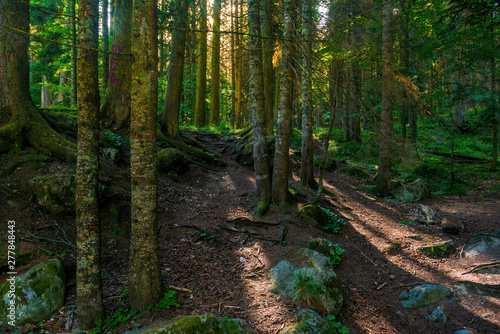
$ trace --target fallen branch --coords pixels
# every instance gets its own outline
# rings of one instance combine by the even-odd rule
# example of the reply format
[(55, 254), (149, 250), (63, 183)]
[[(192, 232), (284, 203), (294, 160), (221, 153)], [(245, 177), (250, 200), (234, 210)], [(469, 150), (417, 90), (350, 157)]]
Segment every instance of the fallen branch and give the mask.
[(500, 261), (496, 261), (498, 262), (494, 262), (485, 264), (481, 264), (474, 267), (470, 270), (462, 274), (463, 275), (476, 272), (484, 268), (487, 268), (496, 266), (500, 266)]
[(275, 226), (280, 224), (280, 222), (276, 223), (263, 221), (254, 221), (246, 217), (236, 217), (238, 218), (227, 220), (226, 221), (226, 222), (233, 223), (244, 223), (257, 225), (259, 224), (264, 225), (268, 225)]
[(176, 286), (168, 285), (168, 287), (169, 289), (181, 292), (190, 293), (188, 294), (193, 294), (193, 291), (189, 289), (177, 287)]

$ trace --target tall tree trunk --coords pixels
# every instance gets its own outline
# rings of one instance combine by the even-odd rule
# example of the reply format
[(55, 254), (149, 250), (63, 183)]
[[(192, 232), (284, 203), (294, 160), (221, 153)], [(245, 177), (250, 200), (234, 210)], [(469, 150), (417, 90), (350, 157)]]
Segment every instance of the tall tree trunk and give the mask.
[(274, 96), (273, 119), (277, 125), (278, 119), (279, 110), (280, 98), (280, 92), (281, 72), (281, 60), (279, 57), (275, 70), (275, 75), (274, 92)]
[(52, 105), (52, 100), (50, 92), (50, 87), (46, 76), (44, 74), (42, 77), (41, 97), (41, 108), (48, 108)]
[(200, 0), (200, 12), (199, 29), (202, 30), (199, 34), (199, 47), (198, 64), (197, 73), (196, 94), (195, 117), (195, 126), (200, 127), (205, 126), (206, 121), (205, 117), (206, 99), (206, 87), (207, 75), (206, 76), (207, 67), (207, 0)]
[[(160, 78), (164, 76), (165, 58), (165, 30), (163, 27), (159, 27), (159, 37), (160, 35), (159, 42), (159, 76)], [(165, 9), (165, 0), (161, 0), (160, 3), (160, 10), (162, 13)], [(165, 22), (161, 22), (162, 25)]]
[(262, 58), (262, 50), (260, 40), (258, 37), (260, 31), (259, 0), (248, 0), (248, 7), (249, 45), (250, 69), (251, 76), (249, 83), (250, 87), (249, 92), (249, 101), (253, 122), (253, 148), (255, 175), (257, 187), (257, 191), (260, 201), (259, 205), (253, 215), (260, 218), (268, 209), (271, 199), (271, 175), (268, 136), (266, 125), (266, 118), (264, 102)]
[(235, 15), (236, 19), (235, 24), (235, 47), (236, 51), (235, 66), (235, 109), (234, 113), (235, 121), (235, 128), (241, 128), (242, 124), (242, 68), (242, 46), (241, 40), (239, 35), (240, 29), (240, 19), (239, 14), (240, 0), (235, 0)]
[(391, 173), (391, 153), (393, 126), (393, 115), (392, 72), (391, 68), (393, 63), (393, 4), (389, 2), (384, 5), (383, 10), (382, 45), (382, 107), (380, 127), (379, 150), (379, 165), (377, 181), (377, 188), (378, 192), (382, 197), (386, 197), (390, 195)]
[(104, 128), (116, 133), (127, 134), (130, 130), (130, 111), (131, 73), (131, 65), (132, 59), (130, 55), (131, 51), (131, 33), (132, 11), (132, 0), (114, 0), (116, 5), (113, 28), (113, 34), (112, 51), (125, 54), (111, 54), (110, 67), (108, 84), (105, 95), (104, 101), (101, 107), (101, 123)]
[(76, 24), (76, 0), (70, 0), (70, 4), (71, 36), (71, 44), (74, 45), (71, 49), (71, 105), (76, 107), (78, 98), (77, 91), (77, 50), (75, 46), (77, 45)]
[(58, 159), (76, 161), (76, 145), (65, 139), (55, 131), (51, 127), (34, 104), (31, 97), (29, 87), (29, 72), (28, 51), (29, 39), (28, 35), (17, 32), (11, 28), (29, 33), (29, 7), (27, 3), (14, 0), (0, 0), (0, 61), (0, 154), (12, 150), (22, 150), (26, 144), (47, 155), (51, 155)]
[[(78, 53), (79, 70), (78, 75), (78, 146), (76, 196), (77, 246), (77, 299), (79, 327), (84, 330), (95, 327), (98, 321), (103, 315), (100, 249), (100, 227), (98, 197), (99, 159), (99, 105), (100, 101), (99, 88), (98, 57), (97, 52), (80, 49)], [(93, 49), (98, 49), (98, 29), (99, 21), (98, 0), (80, 0), (78, 18), (78, 45)]]
[(133, 4), (132, 45), (132, 51), (135, 55), (132, 68), (131, 113), (131, 177), (132, 191), (129, 289), (130, 303), (132, 308), (144, 311), (151, 305), (155, 305), (161, 297), (162, 286), (159, 259), (158, 218), (157, 188), (158, 184), (156, 162), (156, 150), (158, 79), (158, 44), (157, 21), (157, 0), (135, 0)]
[[(409, 59), (410, 55), (409, 34), (409, 15), (408, 11), (407, 0), (401, 0), (401, 12), (402, 18), (401, 27), (402, 33), (400, 46), (402, 47), (400, 52), (401, 56), (402, 74), (409, 78), (409, 66), (410, 68)], [(400, 115), (400, 121), (402, 129), (402, 133), (403, 145), (407, 144), (406, 143), (407, 133), (407, 126), (410, 120), (410, 97), (405, 88), (403, 91), (403, 98)]]
[(273, 201), (279, 207), (281, 211), (287, 211), (289, 208), (288, 194), (289, 196), (288, 182), (289, 160), (289, 155), (291, 128), (292, 102), (291, 97), (291, 92), (293, 79), (292, 54), (293, 43), (292, 41), (294, 20), (293, 22), (293, 0), (285, 0), (282, 14), (284, 24), (282, 48), (281, 69), (281, 80), (280, 87), (275, 88), (281, 91), (280, 96), (276, 136), (272, 189)]
[(175, 0), (175, 12), (174, 26), (177, 30), (173, 30), (172, 35), (171, 49), (167, 90), (163, 112), (162, 129), (169, 138), (177, 138), (180, 136), (179, 121), (179, 114), (181, 102), (182, 86), (184, 67), (184, 63), (186, 39), (187, 17), (187, 13), (189, 1), (179, 0)]
[(261, 0), (260, 14), (261, 26), (261, 35), (264, 37), (261, 40), (262, 47), (263, 63), (264, 96), (264, 101), (266, 117), (266, 130), (269, 135), (273, 135), (274, 130), (273, 113), (273, 65), (272, 61), (274, 50), (273, 41), (271, 38), (271, 27), (272, 7), (271, 0)]
[(220, 121), (220, 51), (220, 22), (221, 4), (221, 0), (214, 0), (213, 7), (213, 18), (212, 50), (211, 67), (211, 77), (210, 108), (210, 125), (215, 126), (219, 125)]
[[(499, 117), (497, 113), (498, 107), (498, 100), (495, 98), (493, 98), (491, 107), (493, 111), (492, 120), (492, 158), (493, 162), (490, 171), (497, 171), (498, 159), (498, 119)], [(490, 91), (493, 96), (497, 96), (497, 89), (496, 84), (497, 80), (496, 75), (496, 66), (495, 57), (490, 57)], [(490, 26), (491, 38), (491, 42), (494, 50), (495, 49), (496, 41), (494, 31), (494, 26), (492, 25)]]
[(311, 64), (313, 56), (312, 53), (312, 44), (314, 24), (312, 10), (312, 2), (304, 0), (302, 3), (302, 34), (303, 38), (302, 47), (302, 141), (301, 164), (301, 184), (311, 188), (316, 188), (317, 184), (314, 178), (313, 161), (313, 144), (312, 121), (313, 106), (312, 105), (312, 95)]
[[(236, 78), (235, 69), (235, 37), (232, 33), (230, 37), (231, 59), (231, 102), (230, 125), (233, 129), (235, 125), (235, 76)], [(234, 19), (234, 4), (233, 0), (230, 0), (231, 25), (231, 31), (235, 31)]]
[[(102, 49), (105, 51), (109, 51), (109, 43), (108, 8), (109, 7), (108, 0), (102, 0)], [(102, 85), (103, 91), (107, 91), (106, 90), (108, 84), (109, 70), (109, 54), (103, 51), (102, 56)]]

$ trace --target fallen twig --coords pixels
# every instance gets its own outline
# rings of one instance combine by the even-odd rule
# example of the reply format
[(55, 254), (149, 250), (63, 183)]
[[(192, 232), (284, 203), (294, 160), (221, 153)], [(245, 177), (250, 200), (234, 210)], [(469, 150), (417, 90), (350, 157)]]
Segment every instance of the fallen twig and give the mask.
[(168, 287), (169, 289), (181, 292), (190, 293), (188, 294), (193, 294), (193, 291), (189, 289), (178, 287), (170, 285), (168, 285)]
[(20, 230), (20, 232), (24, 233), (27, 236), (37, 239), (37, 241), (43, 240), (51, 242), (60, 243), (73, 247), (76, 247), (73, 243), (62, 240), (51, 239), (49, 238), (38, 236), (34, 234), (24, 230)]

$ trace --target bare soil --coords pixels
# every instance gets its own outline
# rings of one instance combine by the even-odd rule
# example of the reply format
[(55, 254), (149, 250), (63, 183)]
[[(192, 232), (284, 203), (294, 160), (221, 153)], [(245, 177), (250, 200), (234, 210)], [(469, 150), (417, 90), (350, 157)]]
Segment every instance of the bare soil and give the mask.
[[(361, 190), (368, 181), (354, 179), (336, 171), (324, 172), (325, 187), (336, 195), (325, 195), (333, 211), (348, 221), (339, 234), (332, 234), (311, 226), (295, 216), (302, 203), (297, 203), (289, 213), (269, 212), (260, 220), (271, 224), (238, 223), (230, 220), (242, 217), (250, 218), (257, 202), (253, 169), (235, 163), (231, 149), (224, 149), (228, 144), (215, 135), (200, 134), (196, 137), (213, 150), (223, 151), (229, 166), (208, 170), (194, 166), (184, 175), (177, 177), (161, 175), (159, 181), (160, 260), (165, 284), (192, 290), (193, 294), (178, 292), (178, 307), (162, 310), (156, 309), (145, 312), (143, 316), (114, 330), (119, 333), (158, 321), (167, 321), (177, 316), (209, 313), (219, 317), (227, 316), (240, 318), (257, 333), (274, 334), (298, 321), (294, 314), (298, 306), (292, 299), (281, 297), (268, 292), (268, 271), (284, 258), (298, 265), (305, 259), (296, 252), (310, 240), (321, 236), (345, 249), (343, 260), (335, 270), (345, 291), (345, 305), (338, 319), (353, 333), (450, 333), (465, 328), (474, 333), (500, 333), (500, 301), (495, 298), (477, 294), (458, 294), (422, 308), (407, 310), (400, 305), (399, 294), (420, 283), (442, 284), (453, 289), (452, 281), (466, 280), (487, 284), (499, 284), (498, 276), (486, 274), (463, 274), (477, 264), (459, 257), (460, 249), (478, 233), (500, 229), (500, 194), (487, 195), (480, 193), (465, 197), (433, 197), (422, 202), (435, 210), (444, 220), (463, 223), (465, 230), (459, 235), (446, 235), (440, 225), (431, 226), (409, 223), (419, 204), (397, 202), (378, 198)], [(38, 251), (16, 270), (21, 273), (42, 260), (56, 256), (63, 259), (69, 282), (66, 304), (49, 321), (21, 328), (52, 333), (63, 333), (69, 312), (76, 309), (75, 270), (76, 249), (66, 243), (76, 241), (75, 218), (51, 216), (36, 204), (27, 182), (32, 177), (43, 174), (67, 173), (75, 167), (59, 162), (24, 162), (8, 176), (5, 172), (7, 167), (24, 160), (21, 155), (2, 160), (0, 186), (0, 215), (2, 223), (2, 240), (7, 236), (7, 220), (16, 220), (18, 244), (22, 254)], [(110, 186), (108, 200), (102, 204), (102, 251), (104, 302), (108, 314), (128, 306), (126, 298), (120, 297), (127, 284), (130, 219), (130, 194), (107, 179), (102, 180)], [(426, 257), (417, 248), (434, 241), (454, 240), (457, 252), (451, 254)], [(112, 204), (119, 208), (121, 225), (127, 234), (123, 238), (112, 234), (109, 209)], [(292, 159), (293, 183), (307, 199), (311, 199), (315, 193), (299, 186), (299, 162)], [(444, 324), (429, 321), (428, 316), (440, 304), (450, 319)], [(282, 226), (288, 227), (286, 244), (272, 244), (267, 239), (277, 239)], [(127, 178), (127, 167), (124, 162), (117, 170)], [(6, 280), (6, 268), (0, 268), (0, 284)], [(419, 234), (421, 241), (406, 237)], [(10, 330), (0, 324), (0, 332)], [(237, 232), (233, 230), (248, 231), (253, 234)]]

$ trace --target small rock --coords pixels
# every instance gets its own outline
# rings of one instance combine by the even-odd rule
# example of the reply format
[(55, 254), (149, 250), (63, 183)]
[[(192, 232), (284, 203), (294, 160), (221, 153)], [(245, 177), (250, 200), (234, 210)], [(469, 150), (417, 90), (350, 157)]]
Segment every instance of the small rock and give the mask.
[(469, 330), (463, 329), (461, 330), (459, 330), (453, 333), (454, 334), (472, 334)]
[(432, 243), (428, 245), (420, 247), (419, 246), (419, 251), (423, 254), (427, 256), (432, 256), (443, 255), (452, 252), (454, 248), (454, 241), (452, 240), (446, 240), (448, 241), (444, 241), (436, 243)]
[(8, 199), (7, 203), (10, 207), (15, 208), (19, 207), (19, 204), (16, 202), (9, 200)]
[(334, 334), (338, 333), (336, 329), (327, 320), (322, 317), (317, 313), (311, 309), (303, 308), (298, 311), (297, 317), (302, 321), (297, 324), (287, 328), (280, 332), (280, 334)]
[(438, 306), (438, 307), (434, 309), (432, 313), (429, 315), (429, 319), (430, 321), (439, 322), (445, 323), (447, 321), (447, 317), (442, 307), (440, 306)]
[(40, 205), (55, 215), (64, 214), (74, 214), (76, 205), (75, 198), (76, 181), (74, 174), (64, 175), (65, 176), (51, 175), (37, 176), (29, 181), (29, 184), (36, 196), (39, 205)]
[(398, 187), (392, 191), (392, 195), (395, 199), (408, 202), (417, 202), (430, 196), (430, 192), (429, 187), (423, 179), (420, 178), (416, 180), (405, 186)]
[(434, 303), (442, 298), (451, 294), (452, 290), (446, 287), (441, 285), (428, 284), (424, 284), (416, 287), (410, 290), (407, 290), (400, 294), (399, 298), (403, 307), (409, 309), (417, 308), (423, 306)]
[(328, 217), (324, 211), (318, 206), (313, 204), (304, 205), (299, 211), (298, 217), (313, 225), (314, 226), (319, 227), (327, 225), (328, 221)]
[(405, 313), (401, 311), (397, 311), (396, 313), (395, 311), (395, 314), (402, 318), (408, 318), (408, 315)]
[(327, 240), (322, 238), (315, 238), (317, 239), (310, 240), (308, 244), (308, 248), (316, 251), (326, 256), (330, 256), (330, 249)]
[(404, 237), (420, 241), (422, 240), (422, 237), (418, 235), (408, 235), (410, 236), (406, 236)]

